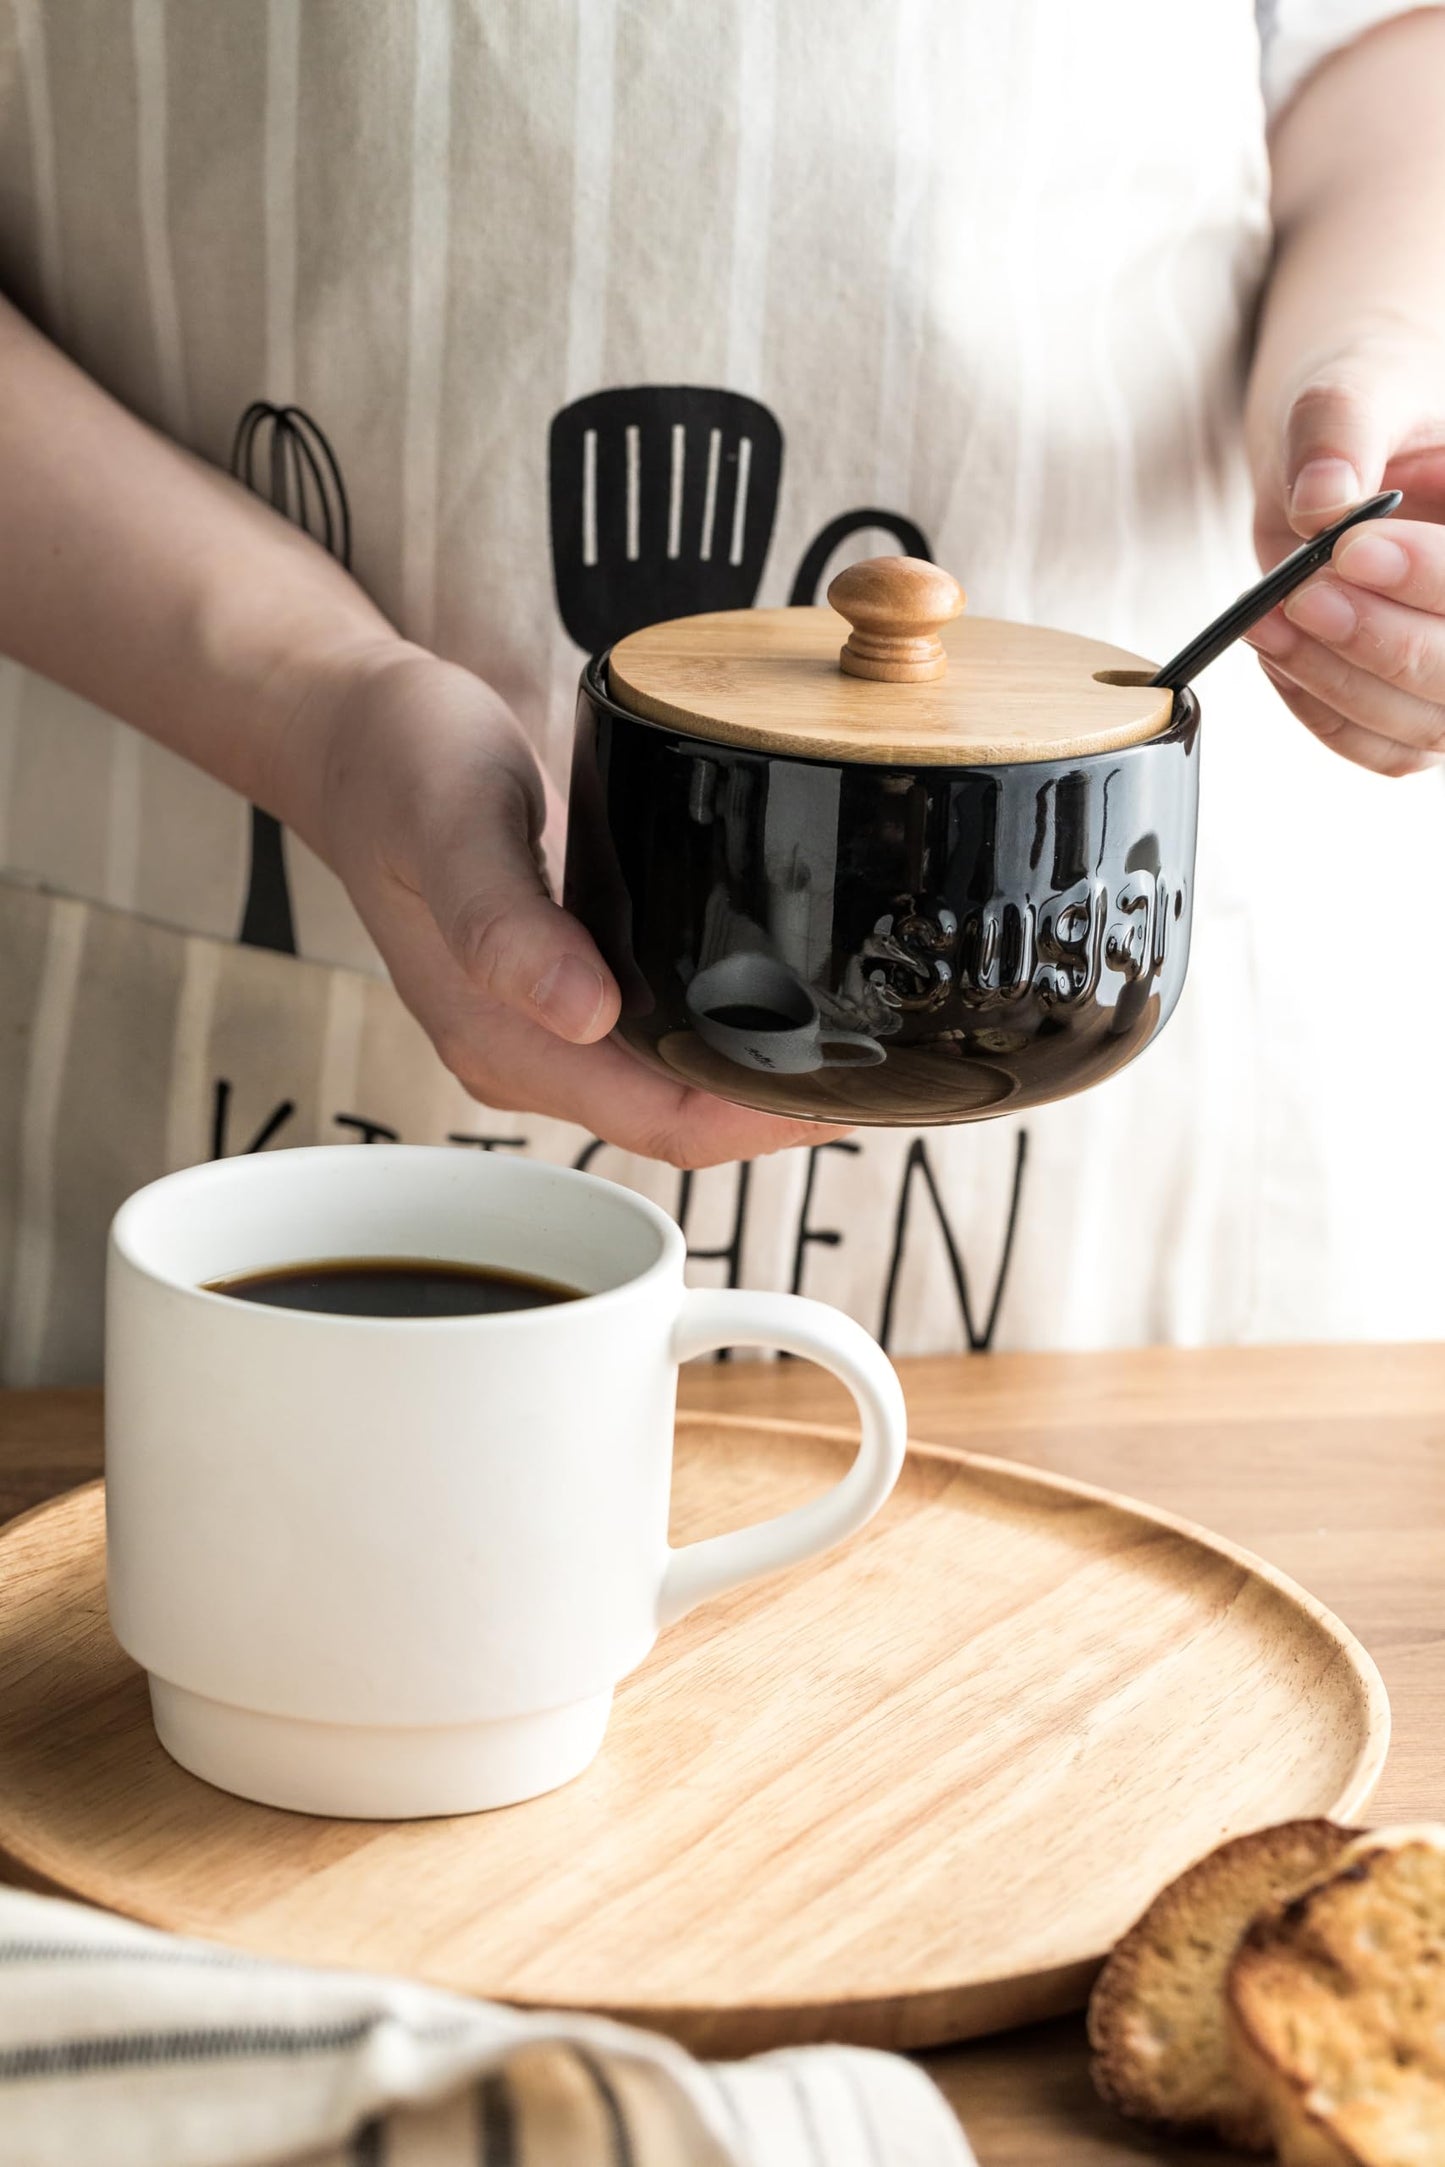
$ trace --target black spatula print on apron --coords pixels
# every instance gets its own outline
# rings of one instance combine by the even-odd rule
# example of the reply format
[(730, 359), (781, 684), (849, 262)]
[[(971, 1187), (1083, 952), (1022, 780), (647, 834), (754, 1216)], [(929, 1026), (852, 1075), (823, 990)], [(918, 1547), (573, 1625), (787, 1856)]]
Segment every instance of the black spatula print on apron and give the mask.
[[(233, 476), (317, 541), (349, 571), (351, 560), (351, 523), (349, 503), (333, 449), (319, 426), (298, 407), (256, 400), (247, 408), (238, 425), (230, 463)], [(251, 808), (250, 867), (239, 938), (242, 944), (295, 954), (296, 944), (282, 829), (273, 815)]]
[[(750, 607), (756, 599), (776, 518), (783, 461), (783, 432), (766, 406), (740, 393), (703, 387), (643, 385), (592, 393), (558, 412), (550, 428), (549, 493), (554, 575), (559, 611), (571, 639), (590, 654), (650, 623), (706, 611)], [(815, 602), (828, 560), (845, 539), (868, 528), (889, 532), (906, 555), (931, 557), (928, 541), (914, 522), (895, 513), (868, 507), (836, 517), (815, 537), (801, 559), (790, 599), (794, 604)]]

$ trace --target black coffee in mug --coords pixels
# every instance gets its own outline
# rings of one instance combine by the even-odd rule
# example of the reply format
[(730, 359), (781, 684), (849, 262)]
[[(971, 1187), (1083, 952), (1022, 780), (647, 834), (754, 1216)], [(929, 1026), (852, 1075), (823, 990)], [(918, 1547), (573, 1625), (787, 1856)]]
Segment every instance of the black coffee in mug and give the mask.
[(799, 1029), (799, 1022), (776, 1011), (756, 1005), (739, 1003), (716, 1007), (707, 1012), (710, 1022), (726, 1028), (756, 1032), (775, 1032)]
[(261, 1305), (332, 1314), (389, 1318), (440, 1318), (508, 1312), (557, 1304), (579, 1298), (580, 1290), (504, 1268), (412, 1257), (365, 1257), (324, 1259), (264, 1269), (206, 1283), (206, 1290)]

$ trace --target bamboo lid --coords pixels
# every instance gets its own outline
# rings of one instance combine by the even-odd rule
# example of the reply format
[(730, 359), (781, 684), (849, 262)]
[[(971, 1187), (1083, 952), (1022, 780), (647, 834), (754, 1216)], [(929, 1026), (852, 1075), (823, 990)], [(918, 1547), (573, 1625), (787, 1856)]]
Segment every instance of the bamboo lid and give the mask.
[(982, 765), (1074, 758), (1118, 749), (1159, 734), (1172, 719), (1173, 693), (1147, 684), (1153, 665), (1124, 649), (1073, 634), (998, 620), (962, 617), (963, 592), (946, 572), (921, 560), (893, 557), (858, 563), (837, 576), (827, 592), (831, 607), (718, 612), (678, 619), (633, 632), (610, 652), (611, 697), (636, 714), (709, 740), (799, 757), (908, 765)]

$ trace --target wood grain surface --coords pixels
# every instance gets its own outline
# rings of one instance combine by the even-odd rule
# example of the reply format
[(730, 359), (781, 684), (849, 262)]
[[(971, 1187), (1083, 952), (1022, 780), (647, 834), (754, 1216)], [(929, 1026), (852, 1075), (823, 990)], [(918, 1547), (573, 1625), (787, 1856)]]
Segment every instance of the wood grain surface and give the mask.
[[(546, 1797), (494, 1814), (404, 1823), (336, 1823), (237, 1801), (186, 1774), (156, 1744), (142, 1676), (114, 1644), (104, 1614), (104, 1500), (97, 1484), (36, 1510), (0, 1534), (0, 1850), (37, 1878), (150, 1923), (291, 1959), (414, 1976), (490, 1999), (609, 2010), (725, 2054), (834, 2035), (877, 2046), (926, 2047), (1081, 2005), (1095, 1965), (1160, 1884), (1220, 1839), (1278, 1818), (1356, 1815), (1375, 1786), (1388, 1733), (1388, 1709), (1374, 1668), (1343, 1628), (1281, 1577), (1127, 1501), (1000, 1462), (918, 1449), (877, 1521), (829, 1556), (701, 1607), (620, 1688), (603, 1754), (583, 1777)], [(838, 1480), (856, 1450), (852, 1432), (722, 1415), (679, 1418), (673, 1524), (679, 1542), (788, 1510)]]
[[(1359, 1345), (942, 1357), (901, 1363), (914, 1435), (989, 1452), (1117, 1487), (1193, 1517), (1271, 1559), (1321, 1598), (1355, 1631), (1381, 1667), (1393, 1708), (1392, 1749), (1368, 1819), (1378, 1824), (1440, 1818), (1445, 1814), (1445, 1366), (1445, 1345)], [(1071, 2019), (928, 2056), (924, 2062), (960, 2113), (982, 2167), (1208, 2167), (1229, 2158), (1215, 2146), (1163, 2139), (1125, 2124), (1092, 2092), (1081, 2023)], [(831, 1382), (801, 1363), (735, 1363), (691, 1370), (683, 1382), (688, 1405), (841, 1421), (847, 1404)]]
[(608, 666), (611, 695), (631, 711), (714, 741), (821, 759), (953, 766), (1080, 757), (1140, 742), (1168, 726), (1174, 694), (1141, 682), (1103, 682), (1101, 671), (1147, 676), (1154, 665), (1127, 651), (1073, 634), (964, 615), (939, 633), (949, 663), (945, 675), (931, 681), (897, 684), (844, 675), (838, 661), (847, 626), (830, 608), (791, 608), (707, 613), (631, 633), (612, 650)]
[[(1445, 1537), (1445, 1346), (1135, 1351), (1095, 1355), (999, 1355), (902, 1362), (914, 1433), (1112, 1485), (1197, 1518), (1268, 1556), (1341, 1614), (1380, 1663), (1394, 1706), (1394, 1739), (1371, 1818), (1383, 1822), (1438, 1817), (1445, 1802), (1445, 1577), (1438, 1568)], [(1091, 2092), (1080, 2020), (1070, 2017), (922, 2058), (963, 2118), (982, 2167), (1206, 2167), (1227, 2158), (1215, 2148), (1161, 2140), (1125, 2125)], [(0, 1395), (0, 1518), (99, 1471), (101, 1414), (94, 1393)], [(685, 1405), (844, 1421), (847, 1405), (829, 1382), (805, 1364), (695, 1365), (682, 1379)]]

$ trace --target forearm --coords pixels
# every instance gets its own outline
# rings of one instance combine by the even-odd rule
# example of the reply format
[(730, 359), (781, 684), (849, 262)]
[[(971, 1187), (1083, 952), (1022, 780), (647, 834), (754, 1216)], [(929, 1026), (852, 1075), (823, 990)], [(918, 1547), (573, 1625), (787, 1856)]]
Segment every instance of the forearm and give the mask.
[(1326, 62), (1283, 114), (1271, 137), (1275, 254), (1263, 305), (1249, 395), (1249, 420), (1257, 473), (1274, 449), (1260, 440), (1300, 384), (1330, 362), (1346, 342), (1432, 339), (1445, 344), (1445, 9), (1426, 9), (1386, 24)]
[(307, 827), (314, 825), (287, 746), (294, 722), (319, 673), (398, 639), (384, 617), (337, 562), (247, 490), (156, 434), (106, 395), (0, 298), (0, 650), (86, 697), (192, 760), (255, 801)]

